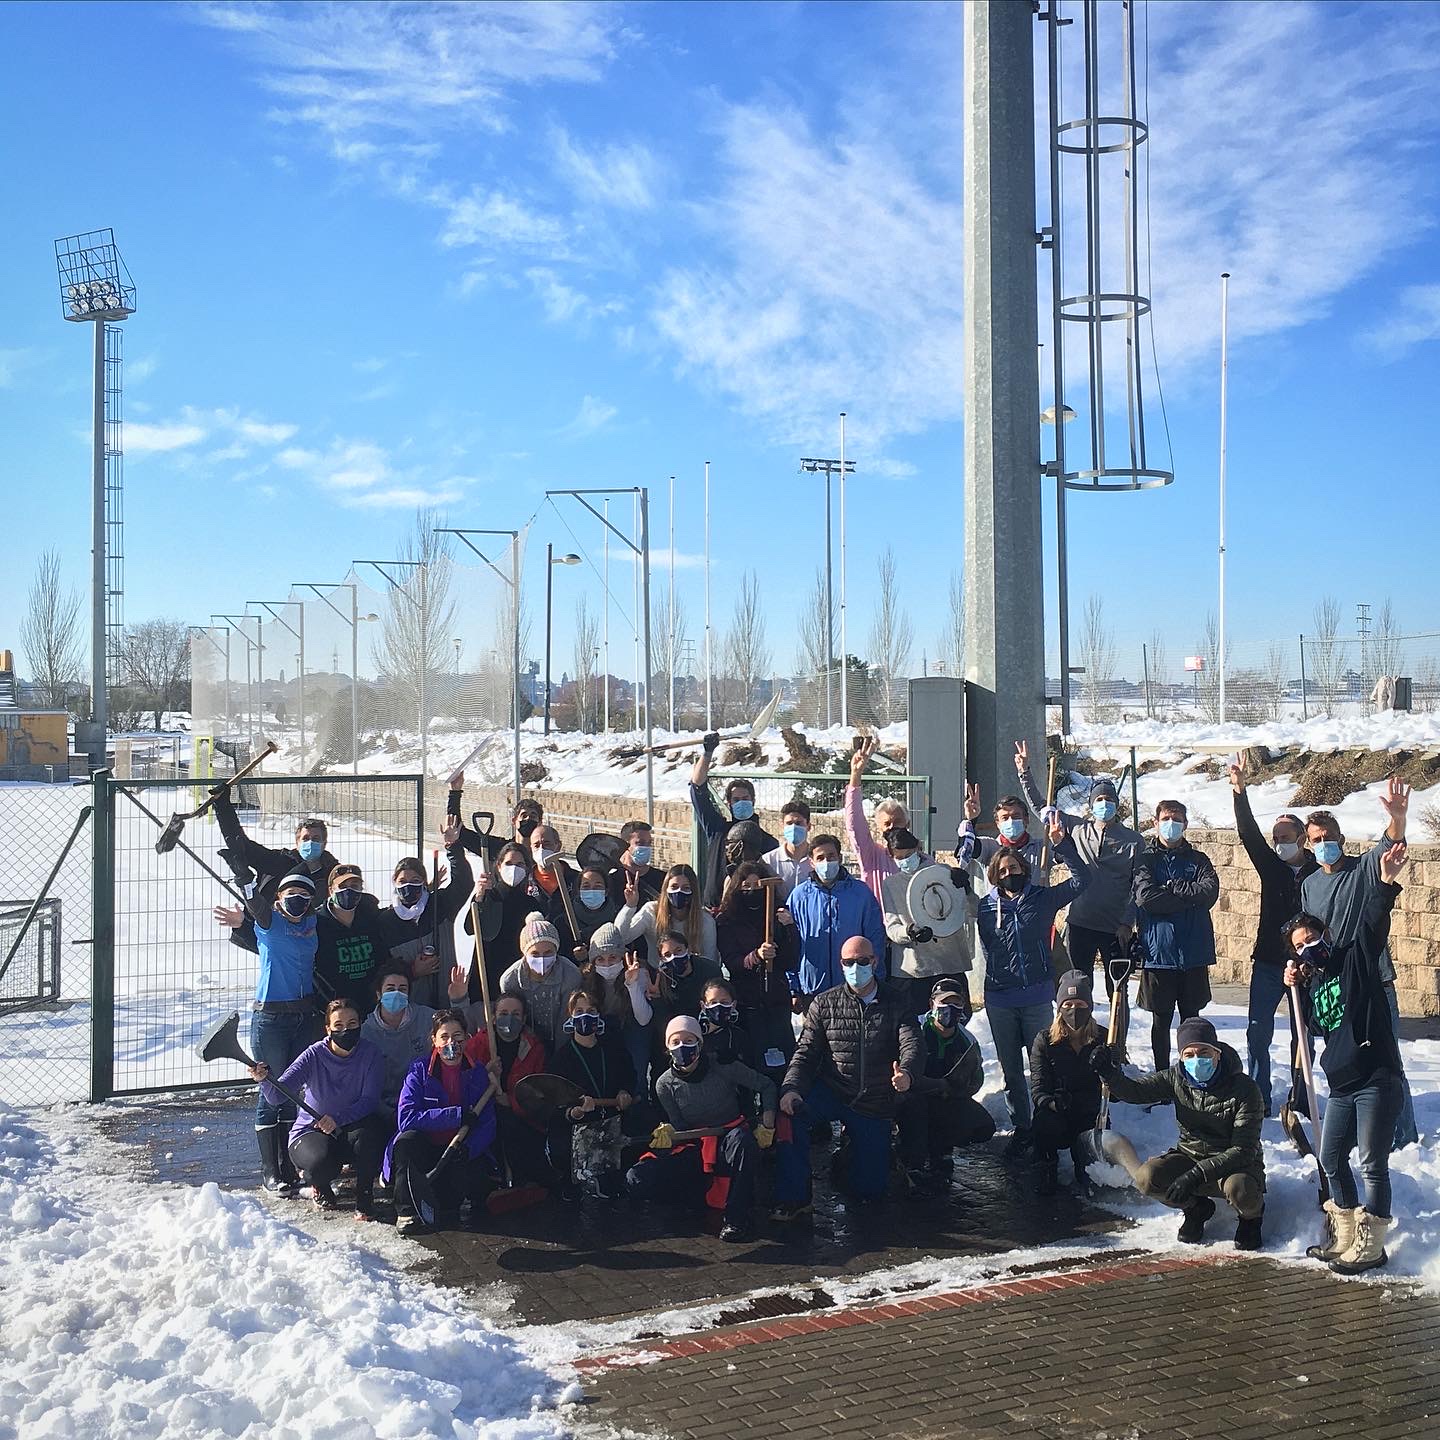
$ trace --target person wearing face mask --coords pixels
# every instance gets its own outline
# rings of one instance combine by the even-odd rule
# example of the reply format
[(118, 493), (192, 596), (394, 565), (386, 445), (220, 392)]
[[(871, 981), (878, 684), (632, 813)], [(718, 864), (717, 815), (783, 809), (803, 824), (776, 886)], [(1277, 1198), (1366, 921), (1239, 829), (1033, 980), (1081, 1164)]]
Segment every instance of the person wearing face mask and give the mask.
[(782, 881), (782, 896), (787, 900), (797, 885), (810, 877), (812, 870), (809, 841), (811, 814), (809, 805), (801, 799), (791, 799), (782, 810), (782, 841), (780, 845), (763, 856), (761, 862), (770, 873)]
[[(304, 1049), (314, 1031), (314, 965), (317, 946), (317, 925), (312, 911), (315, 889), (310, 875), (298, 872), (281, 877), (268, 907), (256, 893), (242, 906), (215, 906), (214, 918), (233, 932), (248, 920), (252, 922), (259, 966), (249, 1037), (250, 1053), (271, 1073), (282, 1073)], [(257, 1092), (255, 1126), (265, 1190), (292, 1195), (299, 1181), (289, 1160), (288, 1143), (297, 1112), (290, 1101), (263, 1087)]]
[(650, 969), (632, 952), (627, 952), (618, 928), (612, 924), (598, 928), (591, 938), (587, 963), (581, 969), (581, 985), (596, 1010), (606, 1020), (607, 1032), (617, 1033), (631, 1063), (635, 1095), (647, 1095), (653, 1030), (653, 1010), (648, 992), (651, 981)]
[(722, 977), (717, 961), (691, 952), (684, 934), (675, 930), (660, 933), (657, 944), (658, 969), (651, 997), (656, 1019), (654, 1028), (662, 1034), (669, 1021), (677, 1015), (687, 1015), (698, 1018), (705, 988), (711, 982)]
[(494, 1155), (497, 1139), (497, 1111), (493, 1098), (475, 1115), (470, 1113), (485, 1095), (492, 1080), (488, 1070), (466, 1057), (467, 1031), (463, 1017), (454, 1009), (435, 1010), (425, 1031), (425, 1051), (408, 1066), (398, 1103), (398, 1130), (385, 1150), (383, 1174), (395, 1197), (398, 1234), (413, 1234), (425, 1229), (414, 1203), (410, 1174), (428, 1175), (463, 1124), (469, 1126), (458, 1157), (451, 1160), (435, 1181), (436, 1217), (458, 1211), (466, 1201), (477, 1212), (498, 1182)]
[[(769, 1077), (738, 1063), (719, 1063), (705, 1053), (699, 1021), (684, 1014), (671, 1019), (664, 1036), (671, 1067), (656, 1080), (657, 1096), (668, 1120), (652, 1136), (651, 1147), (625, 1175), (630, 1196), (641, 1203), (656, 1202), (724, 1209), (720, 1239), (741, 1243), (754, 1235), (752, 1218), (761, 1141), (767, 1147), (774, 1138), (776, 1089)], [(757, 1090), (761, 1098), (761, 1125), (754, 1134), (740, 1111), (737, 1097), (741, 1088)], [(671, 1133), (703, 1128), (719, 1132), (679, 1144), (670, 1140)]]
[(779, 842), (764, 830), (756, 818), (755, 789), (751, 781), (731, 778), (726, 785), (723, 797), (730, 813), (728, 818), (719, 808), (710, 790), (708, 779), (714, 754), (719, 742), (719, 734), (711, 733), (704, 736), (701, 756), (696, 759), (692, 768), (689, 794), (695, 818), (703, 840), (703, 885), (699, 902), (711, 909), (721, 901), (726, 880), (736, 865), (747, 860), (755, 860), (775, 849)]
[(925, 1068), (901, 1102), (897, 1116), (901, 1158), (914, 1191), (921, 1194), (947, 1191), (953, 1176), (955, 1147), (989, 1142), (996, 1126), (988, 1111), (974, 1098), (984, 1085), (983, 1057), (978, 1043), (964, 1025), (968, 1016), (968, 989), (964, 984), (943, 978), (934, 984), (920, 1028)]
[(893, 1119), (903, 1099), (924, 1072), (924, 1050), (905, 995), (896, 987), (879, 982), (875, 946), (863, 935), (846, 940), (841, 953), (842, 983), (821, 993), (811, 1003), (781, 1089), (780, 1111), (791, 1120), (793, 1142), (777, 1146), (773, 1219), (794, 1221), (811, 1208), (810, 1138), (813, 1127), (841, 1120), (848, 1143), (847, 1189), (862, 1207), (882, 1201), (888, 1182)]
[(791, 981), (799, 955), (796, 928), (771, 921), (772, 940), (766, 943), (766, 906), (777, 907), (776, 888), (765, 866), (757, 862), (745, 862), (731, 876), (716, 917), (718, 957), (728, 975), (739, 1010), (739, 1023), (748, 1034), (754, 1062), (778, 1082), (795, 1050)]
[(375, 976), (374, 993), (375, 1005), (361, 1025), (362, 1038), (382, 1052), (383, 1064), (380, 1116), (393, 1134), (401, 1089), (410, 1066), (418, 1059), (428, 1056), (431, 1046), (431, 1020), (436, 1012), (427, 1006), (410, 1002), (410, 978), (402, 965), (382, 966)]
[(632, 881), (635, 885), (639, 904), (658, 899), (665, 875), (655, 864), (654, 832), (651, 826), (644, 820), (631, 820), (622, 825), (619, 836), (624, 847), (617, 866), (608, 876), (608, 886), (617, 904), (623, 904), (623, 892)]
[(1215, 1214), (1214, 1198), (1223, 1197), (1238, 1213), (1234, 1242), (1237, 1249), (1254, 1250), (1261, 1248), (1266, 1182), (1262, 1144), (1263, 1101), (1257, 1085), (1245, 1073), (1237, 1051), (1220, 1041), (1212, 1024), (1201, 1017), (1182, 1022), (1175, 1036), (1181, 1059), (1171, 1068), (1133, 1078), (1122, 1071), (1118, 1058), (1106, 1044), (1097, 1045), (1091, 1053), (1091, 1065), (1102, 1078), (1113, 1100), (1136, 1105), (1173, 1104), (1179, 1137), (1177, 1147), (1140, 1163), (1131, 1176), (1138, 1191), (1184, 1213), (1177, 1239), (1192, 1244), (1203, 1242), (1206, 1222)]
[[(504, 843), (502, 836), (481, 834), (462, 822), (462, 800), (464, 781), (464, 769), (458, 769), (448, 777), (447, 815), (460, 822), (459, 845), (469, 854), (479, 857), (487, 869), (494, 864)], [(531, 832), (543, 819), (543, 810), (539, 801), (533, 797), (525, 797), (510, 811), (511, 839), (526, 843)]]
[[(1317, 1147), (1319, 1162), (1332, 1194), (1325, 1204), (1329, 1233), (1327, 1241), (1306, 1250), (1309, 1256), (1327, 1261), (1338, 1273), (1353, 1274), (1388, 1263), (1384, 1240), (1393, 1225), (1389, 1158), (1396, 1122), (1404, 1103), (1400, 1046), (1391, 1023), (1381, 962), (1408, 852), (1402, 841), (1379, 858), (1379, 883), (1370, 889), (1358, 938), (1338, 945), (1319, 917), (1301, 912), (1284, 927), (1291, 954), (1285, 974), (1313, 1028), (1324, 1039), (1319, 1063), (1327, 1078), (1329, 1094)], [(1356, 1149), (1364, 1189), (1363, 1206), (1348, 1157)]]
[[(702, 992), (698, 1018), (700, 1023), (706, 1054), (719, 1064), (737, 1063), (752, 1069), (757, 1068), (749, 1035), (739, 1023), (739, 1010), (732, 987), (724, 980), (715, 979), (706, 983)], [(742, 1111), (751, 1119), (756, 1112), (756, 1094), (752, 1091), (743, 1091), (740, 1100)]]
[(578, 902), (575, 908), (576, 920), (581, 933), (574, 954), (577, 963), (583, 964), (588, 958), (591, 938), (601, 928), (613, 925), (624, 899), (612, 896), (606, 872), (588, 866), (580, 872), (576, 898)]
[[(1252, 947), (1246, 1037), (1248, 1075), (1258, 1083), (1265, 1101), (1267, 1117), (1274, 1113), (1271, 1082), (1270, 1048), (1274, 1037), (1276, 1012), (1285, 997), (1284, 968), (1290, 952), (1281, 927), (1301, 909), (1301, 883), (1317, 868), (1314, 858), (1304, 846), (1304, 823), (1294, 813), (1281, 813), (1273, 822), (1269, 841), (1261, 831), (1251, 807), (1242, 767), (1232, 763), (1227, 772), (1232, 789), (1237, 833), (1260, 882), (1259, 915)], [(1292, 1033), (1291, 1048), (1292, 1077), (1299, 1062)]]
[(387, 931), (377, 900), (365, 890), (362, 872), (358, 866), (338, 863), (330, 872), (327, 901), (317, 911), (317, 946), (315, 973), (317, 989), (325, 999), (343, 998), (352, 1002), (363, 1018), (369, 1015), (375, 1002), (373, 980), (376, 964), (388, 958)]
[(531, 861), (531, 884), (535, 897), (535, 906), (556, 928), (560, 936), (562, 953), (573, 956), (578, 945), (569, 920), (570, 911), (576, 911), (576, 927), (581, 925), (578, 877), (562, 856), (562, 843), (555, 827), (541, 823), (533, 829), (529, 838)]
[[(302, 1051), (278, 1077), (280, 1085), (303, 1098), (311, 1110), (300, 1111), (289, 1141), (290, 1159), (311, 1186), (316, 1208), (333, 1209), (339, 1205), (332, 1187), (345, 1164), (352, 1164), (356, 1178), (356, 1219), (369, 1220), (373, 1212), (373, 1190), (383, 1156), (387, 1132), (376, 1112), (380, 1103), (384, 1063), (381, 1051), (361, 1038), (361, 1018), (348, 1000), (333, 1000), (326, 1009), (324, 1038)], [(261, 1060), (250, 1072), (275, 1104), (284, 1098), (269, 1082), (270, 1067)]]
[(1209, 858), (1186, 841), (1187, 810), (1179, 801), (1165, 800), (1156, 806), (1156, 835), (1134, 867), (1133, 900), (1143, 952), (1142, 975), (1136, 1003), (1152, 1014), (1152, 1049), (1157, 1072), (1170, 1064), (1170, 1021), (1177, 1008), (1182, 1021), (1196, 1017), (1211, 1000), (1208, 970), (1216, 961), (1214, 932), (1210, 914), (1219, 897), (1219, 879)]
[[(527, 918), (540, 904), (540, 890), (531, 884), (530, 853), (527, 847), (512, 843), (502, 847), (491, 870), (480, 874), (474, 883), (473, 896), (479, 905), (487, 975), (492, 993), (498, 992), (502, 974), (520, 955), (520, 937)], [(473, 918), (468, 909), (463, 922), (466, 935), (473, 935)]]
[(1035, 1192), (1048, 1197), (1058, 1190), (1058, 1153), (1065, 1148), (1071, 1153), (1076, 1191), (1083, 1196), (1089, 1191), (1086, 1161), (1078, 1146), (1079, 1138), (1097, 1126), (1102, 1097), (1100, 1081), (1090, 1062), (1096, 1047), (1104, 1042), (1104, 1035), (1093, 1019), (1092, 976), (1077, 970), (1062, 975), (1057, 993), (1057, 1016), (1049, 1028), (1035, 1037), (1030, 1054), (1030, 1087), (1033, 1106), (1032, 1137), (1039, 1168)]
[(842, 951), (847, 941), (863, 935), (877, 957), (884, 954), (887, 939), (882, 910), (870, 889), (851, 876), (842, 865), (840, 843), (836, 836), (825, 833), (811, 838), (813, 877), (796, 887), (787, 908), (794, 919), (799, 956), (793, 984), (802, 1006), (819, 993), (843, 984)]
[(993, 809), (996, 836), (976, 835), (975, 824), (981, 813), (980, 786), (967, 784), (963, 818), (958, 828), (956, 855), (963, 865), (975, 862), (986, 869), (996, 855), (1007, 849), (1020, 850), (1040, 884), (1049, 882), (1050, 849), (1041, 826), (1032, 836), (1028, 828), (1026, 801), (1017, 796), (1008, 795), (1001, 798)]
[(677, 931), (684, 935), (689, 951), (697, 957), (712, 958), (717, 954), (715, 917), (699, 903), (697, 874), (688, 864), (677, 864), (666, 870), (659, 898), (640, 903), (638, 885), (627, 885), (623, 893), (624, 904), (614, 920), (625, 943), (632, 946), (644, 939), (651, 957), (657, 953), (656, 936), (667, 931)]
[[(1103, 971), (1107, 996), (1114, 994), (1109, 961), (1124, 959), (1134, 932), (1135, 916), (1131, 898), (1134, 867), (1144, 847), (1140, 834), (1118, 820), (1118, 794), (1113, 780), (1098, 776), (1091, 785), (1085, 818), (1061, 817), (1081, 856), (1093, 871), (1093, 881), (1069, 911), (1066, 920), (1066, 941), (1072, 967), (1089, 973), (1098, 959)], [(1028, 766), (1028, 748), (1023, 741), (1016, 744), (1016, 767), (1022, 793), (1033, 813), (1048, 821), (1051, 808), (1035, 783)]]
[(432, 894), (423, 861), (416, 857), (404, 857), (392, 871), (392, 903), (381, 911), (384, 938), (391, 957), (407, 961), (412, 981), (412, 998), (433, 1006), (442, 998), (444, 983), (441, 977), (450, 975), (457, 959), (454, 940), (454, 921), (471, 897), (474, 879), (467, 856), (459, 844), (459, 822), (449, 816), (441, 833), (446, 853), (446, 873)]
[[(621, 1141), (620, 1116), (633, 1104), (636, 1079), (623, 1043), (586, 989), (573, 991), (567, 1000), (562, 1043), (549, 1059), (548, 1072), (566, 1078), (581, 1090), (581, 1102), (556, 1117), (550, 1128), (550, 1152), (555, 1169), (587, 1194), (614, 1199), (625, 1187), (617, 1165)], [(614, 1105), (599, 1105), (600, 1101), (613, 1101)]]
[(1008, 1159), (1022, 1155), (1030, 1146), (1031, 1099), (1025, 1068), (1031, 1045), (1052, 1024), (1055, 986), (1051, 961), (1050, 931), (1059, 910), (1082, 899), (1095, 874), (1055, 814), (1048, 830), (1058, 860), (1066, 864), (1071, 876), (1059, 885), (1036, 885), (1023, 853), (1015, 849), (998, 851), (986, 872), (992, 888), (978, 904), (977, 931), (986, 962), (984, 989), (986, 1015), (1004, 1080), (1006, 1105), (1012, 1130), (1005, 1152)]
[(843, 810), (847, 839), (858, 860), (860, 880), (883, 906), (884, 900), (882, 888), (884, 879), (894, 873), (895, 865), (885, 843), (889, 831), (909, 827), (910, 819), (907, 807), (897, 799), (883, 798), (875, 804), (875, 821), (881, 837), (877, 844), (864, 813), (863, 796), (863, 776), (870, 760), (878, 748), (877, 737), (869, 736), (858, 741), (850, 762), (850, 775), (844, 796)]
[[(936, 982), (943, 977), (955, 983), (957, 991), (968, 995), (968, 973), (973, 967), (969, 944), (969, 921), (976, 911), (967, 870), (956, 866), (950, 870), (951, 882), (961, 894), (968, 912), (966, 922), (949, 935), (939, 935), (911, 910), (909, 891), (912, 878), (926, 863), (918, 838), (904, 827), (889, 832), (886, 845), (895, 863), (895, 871), (882, 881), (884, 928), (891, 945), (892, 978), (896, 984), (908, 987), (912, 1012), (918, 1016), (926, 1011)], [(964, 1020), (969, 1020), (968, 1000), (964, 1004)]]
[(522, 957), (501, 975), (500, 991), (524, 996), (532, 1027), (548, 1049), (553, 1049), (560, 1039), (566, 998), (583, 983), (580, 971), (573, 961), (559, 953), (560, 937), (556, 927), (540, 913), (534, 912), (528, 918), (521, 936)]
[[(1306, 822), (1307, 839), (1318, 868), (1301, 882), (1301, 908), (1323, 920), (1336, 948), (1357, 941), (1363, 928), (1366, 911), (1380, 885), (1380, 858), (1390, 847), (1405, 841), (1410, 789), (1399, 777), (1391, 777), (1379, 801), (1389, 821), (1379, 841), (1361, 856), (1344, 855), (1344, 838), (1337, 820), (1327, 811), (1312, 811)], [(1419, 1140), (1411, 1092), (1402, 1070), (1403, 1103), (1395, 1128), (1393, 1148), (1400, 1149)], [(1381, 957), (1381, 972), (1394, 1033), (1399, 1034), (1399, 1009), (1395, 991), (1395, 968), (1387, 945)]]

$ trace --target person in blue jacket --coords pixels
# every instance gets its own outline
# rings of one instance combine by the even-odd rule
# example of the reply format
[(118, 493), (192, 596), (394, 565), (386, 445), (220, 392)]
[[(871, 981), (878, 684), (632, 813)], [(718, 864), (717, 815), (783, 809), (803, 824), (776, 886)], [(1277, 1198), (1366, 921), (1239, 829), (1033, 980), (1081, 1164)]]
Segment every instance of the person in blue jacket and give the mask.
[(458, 1155), (435, 1180), (437, 1214), (457, 1210), (465, 1199), (475, 1208), (482, 1204), (496, 1182), (492, 1152), (498, 1128), (493, 1097), (475, 1118), (468, 1113), (489, 1089), (498, 1061), (489, 1068), (473, 1064), (464, 1054), (468, 1031), (460, 1011), (445, 1008), (435, 1011), (431, 1024), (431, 1055), (412, 1062), (401, 1090), (397, 1113), (399, 1128), (386, 1149), (382, 1174), (395, 1196), (398, 1234), (421, 1231), (425, 1224), (416, 1212), (410, 1178), (416, 1171), (428, 1175), (463, 1124), (471, 1125)]
[[(870, 941), (876, 957), (883, 956), (887, 945), (883, 914), (873, 892), (843, 867), (839, 839), (826, 833), (811, 839), (812, 877), (796, 886), (787, 905), (796, 927), (800, 957), (791, 982), (801, 1013), (816, 995), (845, 983), (840, 953), (846, 941), (861, 935)], [(884, 968), (877, 958), (877, 978), (885, 979)]]
[(1181, 802), (1167, 799), (1156, 806), (1156, 836), (1137, 860), (1132, 877), (1132, 902), (1136, 914), (1137, 934), (1143, 950), (1142, 975), (1136, 1002), (1152, 1014), (1152, 1048), (1156, 1073), (1170, 1068), (1170, 1020), (1178, 1006), (1180, 1021), (1196, 1018), (1211, 999), (1208, 970), (1216, 961), (1214, 933), (1210, 913), (1219, 896), (1219, 879), (1209, 858), (1186, 841), (1187, 811)]
[(986, 870), (991, 889), (978, 904), (976, 924), (985, 960), (985, 1009), (1004, 1081), (1006, 1105), (1013, 1132), (1004, 1153), (1015, 1158), (1030, 1147), (1032, 1104), (1025, 1066), (1036, 1036), (1053, 1023), (1055, 983), (1051, 961), (1051, 930), (1058, 912), (1083, 892), (1094, 876), (1094, 867), (1084, 860), (1057, 815), (1052, 817), (1048, 830), (1055, 857), (1067, 866), (1071, 878), (1057, 885), (1035, 884), (1035, 873), (1021, 849), (1011, 846), (997, 852)]

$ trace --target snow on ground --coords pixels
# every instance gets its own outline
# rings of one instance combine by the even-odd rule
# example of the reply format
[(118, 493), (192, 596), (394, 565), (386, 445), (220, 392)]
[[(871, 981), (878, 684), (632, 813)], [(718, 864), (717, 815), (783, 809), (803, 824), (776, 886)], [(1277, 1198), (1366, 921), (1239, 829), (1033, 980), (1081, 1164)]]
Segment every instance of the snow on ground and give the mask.
[(1409, 749), (1425, 750), (1440, 747), (1440, 714), (1390, 711), (1374, 714), (1319, 715), (1304, 721), (1296, 717), (1251, 725), (1140, 720), (1108, 725), (1076, 724), (1072, 739), (1081, 746), (1138, 747), (1176, 751), (1199, 746), (1237, 750), (1256, 745), (1272, 749), (1300, 748), (1319, 753), (1350, 749), (1390, 750)]

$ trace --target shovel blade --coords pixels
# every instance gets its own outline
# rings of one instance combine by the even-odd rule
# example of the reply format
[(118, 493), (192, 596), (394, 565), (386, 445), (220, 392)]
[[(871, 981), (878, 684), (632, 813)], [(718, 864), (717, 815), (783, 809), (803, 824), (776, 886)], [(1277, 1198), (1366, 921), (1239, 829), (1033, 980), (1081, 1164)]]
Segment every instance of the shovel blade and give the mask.
[(239, 1011), (235, 1011), (208, 1029), (202, 1037), (196, 1049), (199, 1058), (208, 1063), (218, 1059), (232, 1059), (248, 1068), (255, 1064), (238, 1040)]
[(154, 846), (156, 853), (165, 854), (172, 852), (176, 847), (183, 831), (184, 819), (183, 814), (175, 813), (163, 829)]
[(1132, 1176), (1140, 1163), (1132, 1143), (1124, 1136), (1113, 1130), (1096, 1128), (1083, 1133), (1078, 1139), (1076, 1147), (1087, 1165), (1101, 1163), (1119, 1166)]

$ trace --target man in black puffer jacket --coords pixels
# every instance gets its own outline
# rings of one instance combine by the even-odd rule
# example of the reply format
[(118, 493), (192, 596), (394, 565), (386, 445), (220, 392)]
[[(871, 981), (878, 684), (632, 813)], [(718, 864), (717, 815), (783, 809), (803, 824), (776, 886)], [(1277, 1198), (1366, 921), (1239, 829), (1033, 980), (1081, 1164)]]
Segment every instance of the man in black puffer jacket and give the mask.
[(809, 1208), (809, 1142), (812, 1125), (841, 1120), (850, 1143), (850, 1188), (860, 1201), (879, 1201), (887, 1188), (892, 1120), (902, 1098), (924, 1073), (924, 1048), (902, 990), (875, 981), (876, 956), (870, 940), (859, 935), (845, 942), (840, 955), (846, 983), (820, 993), (812, 1002), (781, 1089), (781, 1111), (792, 1120), (793, 1143), (778, 1146), (773, 1218), (791, 1220)]

